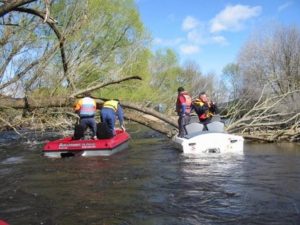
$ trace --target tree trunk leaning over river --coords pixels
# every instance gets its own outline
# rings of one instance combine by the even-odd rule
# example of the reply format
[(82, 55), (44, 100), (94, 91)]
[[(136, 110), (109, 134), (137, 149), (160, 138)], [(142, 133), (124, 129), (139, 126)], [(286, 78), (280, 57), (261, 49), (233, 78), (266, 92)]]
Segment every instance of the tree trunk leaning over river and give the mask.
[[(300, 113), (295, 114), (287, 113), (279, 113), (273, 110), (285, 99), (286, 95), (279, 98), (274, 98), (260, 99), (251, 109), (243, 110), (243, 106), (231, 106), (234, 110), (228, 112), (228, 117), (231, 121), (227, 126), (227, 132), (239, 134), (252, 141), (272, 142), (293, 141), (300, 141)], [(54, 98), (42, 99), (32, 98), (22, 99), (14, 99), (1, 97), (0, 100), (0, 109), (7, 110), (10, 108), (21, 109), (25, 109), (30, 112), (29, 115), (30, 120), (36, 117), (38, 121), (45, 124), (44, 129), (51, 127), (62, 129), (69, 129), (72, 125), (72, 121), (76, 116), (71, 109), (74, 102), (74, 98)], [(134, 103), (123, 101), (121, 104), (125, 110), (125, 119), (136, 122), (155, 130), (170, 137), (175, 134), (177, 127), (176, 117), (160, 113), (142, 104)], [(4, 125), (11, 129), (12, 127), (16, 132), (21, 123), (22, 119), (10, 118), (10, 115), (0, 117)], [(45, 112), (44, 115), (37, 113), (37, 109), (58, 109), (54, 112)], [(97, 101), (100, 105), (103, 102), (100, 97)], [(246, 111), (240, 116), (241, 111)], [(50, 116), (55, 116), (53, 120)], [(112, 83), (118, 83), (116, 80)], [(68, 119), (65, 117), (72, 116)], [(60, 115), (60, 119), (56, 118)]]
[[(121, 102), (122, 107), (126, 110), (125, 113), (125, 118), (130, 121), (133, 121), (146, 126), (170, 137), (174, 132), (177, 127), (177, 123), (175, 119), (171, 119), (170, 116), (160, 113), (156, 111), (151, 108), (146, 107), (141, 104), (124, 102)], [(74, 98), (68, 99), (56, 97), (39, 99), (35, 98), (18, 99), (5, 98), (1, 97), (0, 102), (1, 106), (0, 109), (12, 109), (12, 108), (21, 110), (25, 109), (31, 113), (27, 116), (34, 118), (35, 116), (38, 118), (40, 113), (33, 113), (38, 109), (43, 109), (59, 108), (64, 111), (56, 114), (62, 114), (70, 115), (74, 118), (78, 116), (72, 113), (72, 107), (74, 103)], [(9, 116), (5, 116), (6, 119), (0, 116), (0, 120), (5, 123), (1, 126), (3, 127), (8, 126), (16, 131), (21, 123), (20, 120), (23, 120), (19, 116), (17, 121), (16, 118), (9, 118)], [(51, 112), (47, 120), (47, 115), (42, 116), (44, 117), (43, 121), (51, 120), (51, 114), (55, 114)], [(71, 122), (67, 122), (61, 118), (63, 123), (65, 121), (67, 127), (73, 123)], [(45, 128), (51, 128), (51, 125), (48, 123)], [(103, 101), (96, 100), (100, 105)], [(54, 122), (52, 128), (57, 127)], [(17, 124), (13, 124), (15, 120)], [(148, 117), (144, 115), (149, 115)], [(24, 122), (26, 121), (24, 118)]]
[[(78, 91), (74, 93), (69, 96), (62, 97), (38, 98), (24, 97), (26, 98), (12, 98), (5, 96), (0, 96), (0, 109), (5, 110), (12, 109), (23, 110), (27, 111), (29, 116), (34, 115), (38, 117), (39, 113), (35, 114), (34, 111), (37, 109), (42, 109), (59, 108), (63, 110), (59, 113), (64, 113), (73, 117), (78, 116), (72, 112), (72, 107), (77, 96), (79, 96), (87, 92), (94, 91), (98, 89), (107, 86), (124, 82), (133, 79), (138, 80), (142, 79), (138, 76), (132, 76), (130, 77), (122, 78), (122, 79), (96, 85), (92, 88), (88, 88), (83, 90)], [(167, 115), (158, 112), (151, 108), (146, 107), (141, 104), (126, 102), (121, 102), (122, 107), (125, 109), (129, 109), (125, 114), (125, 118), (132, 121), (142, 124), (161, 133), (165, 134), (168, 136), (174, 135), (174, 130), (177, 126), (176, 120), (172, 119)], [(0, 119), (7, 126), (16, 130), (20, 126), (20, 122), (21, 118), (19, 118), (16, 122), (15, 118), (11, 118), (8, 116), (2, 116)], [(104, 98), (97, 98), (98, 104), (102, 105)], [(47, 121), (44, 114), (42, 121)], [(65, 124), (68, 126), (73, 123), (69, 122)], [(144, 115), (146, 114), (151, 116), (145, 117)], [(53, 112), (50, 112), (49, 119), (51, 114), (53, 115)], [(16, 124), (13, 124), (15, 120)], [(49, 122), (47, 126), (50, 126)]]

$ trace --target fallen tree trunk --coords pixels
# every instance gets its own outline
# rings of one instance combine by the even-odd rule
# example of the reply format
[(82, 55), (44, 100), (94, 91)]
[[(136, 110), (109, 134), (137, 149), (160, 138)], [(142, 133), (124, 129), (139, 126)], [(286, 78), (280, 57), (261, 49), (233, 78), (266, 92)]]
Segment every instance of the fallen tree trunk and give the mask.
[(127, 111), (124, 117), (128, 120), (131, 121), (133, 121), (150, 128), (158, 132), (167, 136), (167, 137), (171, 137), (176, 134), (176, 129), (173, 128), (168, 124), (154, 118), (151, 119), (151, 117), (146, 117), (140, 113), (133, 112), (129, 112)]
[(146, 114), (150, 115), (172, 126), (176, 128), (177, 128), (178, 124), (174, 119), (170, 118), (170, 116), (166, 115), (165, 115), (154, 110), (150, 108), (140, 105), (128, 102), (122, 102), (121, 105), (125, 108), (132, 109), (140, 112)]
[[(39, 121), (44, 124), (36, 127), (42, 127), (53, 126), (54, 128), (63, 129), (70, 128), (70, 124), (72, 124), (72, 119), (67, 122), (67, 115), (77, 116), (73, 114), (71, 109), (74, 103), (74, 99), (67, 97), (37, 98), (20, 98), (16, 99), (4, 96), (0, 96), (0, 119), (3, 123), (3, 127), (7, 127), (7, 129), (12, 129), (20, 127), (18, 124), (22, 124), (21, 118), (15, 122), (14, 118), (10, 119), (8, 118), (12, 115), (5, 114), (5, 110), (16, 109), (29, 111), (30, 119), (31, 121), (34, 116)], [(246, 140), (260, 142), (282, 142), (291, 141), (296, 142), (300, 141), (299, 113), (288, 119), (289, 124), (286, 124), (279, 121), (276, 123), (263, 123), (260, 127), (258, 122), (254, 125), (251, 121), (250, 117), (247, 124), (241, 128), (230, 126), (231, 130), (236, 129), (236, 133), (242, 135)], [(162, 114), (152, 109), (140, 104), (128, 102), (122, 102), (121, 104), (125, 110), (125, 119), (139, 123), (152, 129), (169, 137), (173, 136), (177, 130), (177, 123), (176, 119), (164, 114)], [(43, 112), (44, 108), (47, 110), (57, 108), (62, 116), (55, 117), (56, 112)], [(100, 105), (104, 102), (100, 99), (96, 99)], [(31, 122), (26, 122), (24, 126), (28, 125)]]
[(67, 99), (63, 97), (55, 97), (44, 99), (46, 98), (32, 98), (28, 97), (22, 98), (16, 98), (0, 97), (0, 109), (6, 109), (10, 108), (19, 109), (31, 109), (44, 108), (57, 107), (61, 107), (72, 106), (72, 104), (71, 99)]
[[(162, 114), (150, 108), (145, 107), (141, 105), (132, 103), (122, 102), (122, 108), (130, 110), (126, 110), (125, 117), (127, 119), (136, 122), (168, 136), (169, 138), (174, 133), (174, 129), (177, 128), (177, 124), (175, 120), (173, 120), (167, 115)], [(43, 98), (38, 99), (36, 98), (20, 98), (16, 99), (4, 97), (0, 98), (0, 109), (17, 109), (31, 111), (38, 109), (45, 108), (63, 108), (65, 107), (72, 108), (74, 103), (73, 99), (70, 99), (62, 97), (54, 97), (45, 99)], [(104, 101), (97, 100), (100, 105)], [(152, 115), (149, 117), (144, 117), (145, 114)], [(69, 110), (65, 110), (66, 112)], [(76, 116), (76, 114), (73, 115)]]

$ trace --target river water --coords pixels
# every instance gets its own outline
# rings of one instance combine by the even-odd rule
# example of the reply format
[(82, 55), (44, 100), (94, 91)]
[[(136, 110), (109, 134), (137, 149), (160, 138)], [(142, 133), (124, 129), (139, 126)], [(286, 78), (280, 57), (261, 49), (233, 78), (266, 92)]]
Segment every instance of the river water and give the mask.
[(210, 155), (206, 156), (186, 155), (178, 152), (165, 137), (135, 125), (128, 130), (132, 137), (129, 149), (109, 157), (95, 157), (91, 158), (75, 157), (59, 159), (50, 159), (42, 156), (41, 151), (46, 139), (55, 139), (57, 135), (49, 133), (32, 138), (33, 142), (23, 142), (11, 133), (1, 133), (0, 138), (0, 219), (7, 221), (11, 225), (105, 225), (123, 225), (132, 224), (136, 225), (243, 224), (300, 224), (300, 145), (294, 144), (245, 144), (245, 155)]

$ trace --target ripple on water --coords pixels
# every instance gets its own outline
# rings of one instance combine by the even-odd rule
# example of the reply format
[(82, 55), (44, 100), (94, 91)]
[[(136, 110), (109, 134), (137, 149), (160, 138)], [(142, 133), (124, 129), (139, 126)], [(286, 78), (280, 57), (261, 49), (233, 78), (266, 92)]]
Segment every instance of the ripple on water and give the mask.
[(5, 159), (0, 162), (0, 164), (4, 165), (17, 164), (23, 163), (25, 161), (24, 156), (17, 156), (13, 157), (10, 157)]

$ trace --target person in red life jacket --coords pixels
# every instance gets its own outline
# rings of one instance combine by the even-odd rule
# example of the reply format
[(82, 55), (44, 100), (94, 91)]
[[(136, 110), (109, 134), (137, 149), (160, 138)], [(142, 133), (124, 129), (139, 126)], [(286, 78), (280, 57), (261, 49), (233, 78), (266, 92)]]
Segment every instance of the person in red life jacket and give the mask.
[(205, 129), (208, 123), (210, 123), (213, 116), (213, 115), (217, 113), (217, 107), (215, 103), (210, 100), (207, 96), (205, 92), (201, 92), (199, 95), (199, 98), (195, 99), (192, 103), (192, 110), (195, 110), (196, 114), (197, 113), (199, 120), (200, 123), (204, 125)]
[(191, 98), (187, 91), (185, 91), (183, 87), (179, 87), (178, 90), (178, 95), (176, 105), (176, 111), (179, 117), (178, 120), (178, 124), (179, 132), (178, 136), (181, 137), (185, 137), (183, 136), (187, 134), (185, 127), (190, 121), (190, 116), (192, 99)]
[(126, 130), (124, 124), (124, 117), (123, 110), (117, 99), (113, 99), (115, 100), (111, 100), (105, 101), (102, 107), (101, 112), (101, 121), (104, 123), (106, 123), (110, 134), (113, 136), (116, 134), (115, 129), (115, 124), (116, 116), (117, 116), (122, 130), (124, 131)]
[(75, 104), (74, 109), (77, 114), (78, 112), (78, 114), (80, 118), (80, 124), (85, 131), (88, 126), (92, 131), (92, 137), (93, 139), (97, 139), (96, 133), (97, 129), (97, 124), (95, 119), (96, 107), (96, 102), (92, 97), (91, 99), (91, 94), (88, 92), (84, 94), (84, 98), (81, 99)]

